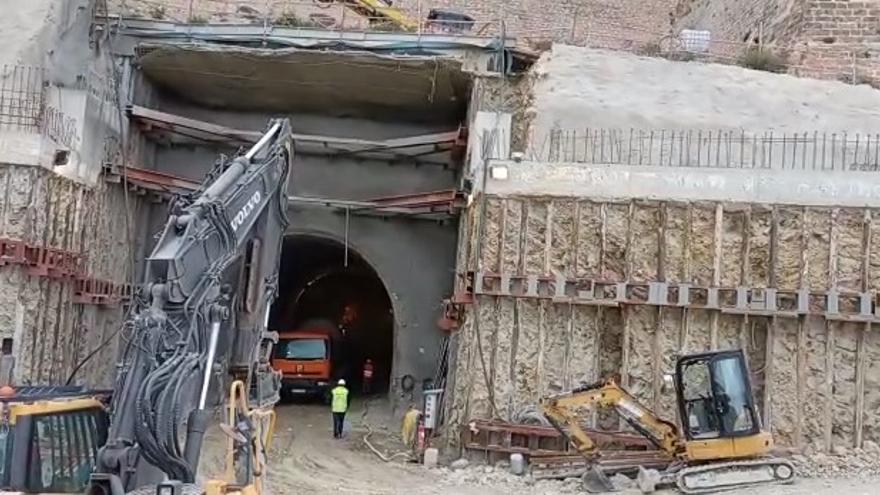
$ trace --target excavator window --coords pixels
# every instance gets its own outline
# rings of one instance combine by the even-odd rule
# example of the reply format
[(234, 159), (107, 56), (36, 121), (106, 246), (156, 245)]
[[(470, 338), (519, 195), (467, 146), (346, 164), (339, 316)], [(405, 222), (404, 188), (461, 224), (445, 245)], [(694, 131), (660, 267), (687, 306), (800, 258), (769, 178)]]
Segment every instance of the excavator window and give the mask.
[(103, 419), (98, 410), (86, 410), (52, 414), (36, 415), (31, 418), (32, 426), (31, 443), (26, 484), (29, 491), (40, 492), (45, 491), (68, 493), (84, 491), (91, 473), (96, 465), (98, 448), (105, 439)]
[(681, 358), (678, 364), (677, 377), (680, 393), (679, 403), (682, 426), (688, 439), (724, 438), (751, 435), (758, 432), (759, 427), (754, 407), (749, 378), (741, 351), (724, 351)]

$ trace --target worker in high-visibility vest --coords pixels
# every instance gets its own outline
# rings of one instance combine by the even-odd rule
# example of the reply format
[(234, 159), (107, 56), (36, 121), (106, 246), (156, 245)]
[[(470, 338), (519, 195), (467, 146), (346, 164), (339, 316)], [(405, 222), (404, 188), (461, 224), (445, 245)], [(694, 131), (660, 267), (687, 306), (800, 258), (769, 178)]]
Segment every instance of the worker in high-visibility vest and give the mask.
[(344, 418), (348, 408), (348, 398), (349, 392), (345, 385), (345, 379), (340, 379), (336, 387), (331, 390), (331, 411), (333, 419), (333, 434), (334, 438), (341, 438), (343, 433)]

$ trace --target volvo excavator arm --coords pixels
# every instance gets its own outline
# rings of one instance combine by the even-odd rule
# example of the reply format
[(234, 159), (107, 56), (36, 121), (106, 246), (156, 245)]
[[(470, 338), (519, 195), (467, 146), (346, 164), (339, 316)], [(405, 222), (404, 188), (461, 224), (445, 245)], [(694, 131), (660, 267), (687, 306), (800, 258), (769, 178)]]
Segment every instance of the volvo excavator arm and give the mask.
[(676, 425), (659, 418), (613, 381), (609, 380), (575, 389), (571, 391), (542, 399), (541, 406), (542, 412), (551, 424), (566, 438), (578, 452), (586, 457), (595, 457), (599, 455), (598, 448), (581, 426), (585, 418), (584, 414), (587, 410), (604, 409), (613, 409), (629, 424), (648, 439), (657, 447), (671, 456), (677, 455), (679, 448), (679, 434)]
[(108, 440), (99, 453), (97, 469), (90, 484), (91, 493), (125, 493), (168, 480), (193, 484), (212, 405), (226, 394), (224, 380), (232, 375), (245, 381), (252, 404), (271, 407), (278, 399), (280, 379), (268, 362), (271, 345), (278, 337), (266, 329), (269, 308), (274, 297), (282, 240), (287, 224), (287, 184), (292, 150), (288, 120), (273, 120), (265, 134), (249, 151), (229, 161), (221, 159), (200, 190), (192, 197), (176, 205), (153, 252), (146, 261), (145, 278), (137, 302), (123, 328), (124, 351), (115, 385)]

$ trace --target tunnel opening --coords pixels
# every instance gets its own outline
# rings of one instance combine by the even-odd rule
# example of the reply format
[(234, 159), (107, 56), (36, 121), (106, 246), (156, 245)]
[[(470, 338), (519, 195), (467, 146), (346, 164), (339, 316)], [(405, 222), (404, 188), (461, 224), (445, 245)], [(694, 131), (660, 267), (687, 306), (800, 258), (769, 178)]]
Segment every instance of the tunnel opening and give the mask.
[[(276, 348), (273, 363), (283, 374), (284, 398), (325, 395), (339, 379), (344, 379), (352, 395), (384, 394), (388, 392), (393, 363), (394, 329), (393, 307), (383, 282), (375, 271), (360, 255), (343, 244), (329, 239), (311, 236), (291, 236), (284, 239), (279, 278), (279, 295), (270, 314), (270, 328), (281, 335)], [(372, 380), (364, 380), (364, 370), (367, 359), (372, 363)]]

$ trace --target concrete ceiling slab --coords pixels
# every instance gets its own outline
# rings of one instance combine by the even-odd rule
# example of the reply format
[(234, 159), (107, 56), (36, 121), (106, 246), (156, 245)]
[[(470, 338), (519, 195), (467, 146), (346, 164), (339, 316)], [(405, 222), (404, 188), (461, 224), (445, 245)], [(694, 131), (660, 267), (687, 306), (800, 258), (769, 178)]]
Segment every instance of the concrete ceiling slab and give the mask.
[(461, 70), (461, 64), (456, 59), (428, 56), (396, 56), (357, 51), (315, 51), (296, 49), (259, 49), (203, 44), (142, 44), (138, 50), (138, 65), (149, 80), (161, 88), (200, 105), (228, 110), (305, 113), (384, 120), (455, 121), (463, 118), (469, 94), (470, 77)]

